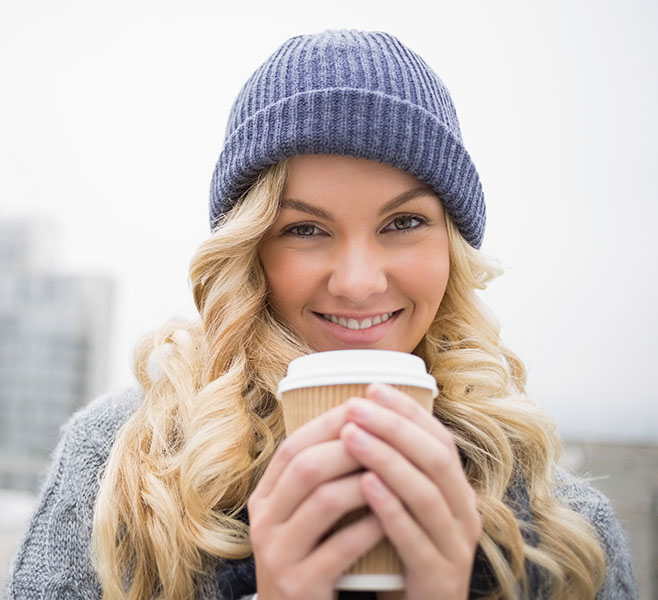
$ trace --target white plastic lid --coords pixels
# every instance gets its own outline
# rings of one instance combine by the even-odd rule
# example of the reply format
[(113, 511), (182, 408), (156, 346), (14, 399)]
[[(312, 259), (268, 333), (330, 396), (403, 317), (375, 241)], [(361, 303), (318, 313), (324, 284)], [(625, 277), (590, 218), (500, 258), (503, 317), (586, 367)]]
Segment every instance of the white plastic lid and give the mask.
[(278, 395), (293, 389), (327, 385), (383, 383), (412, 386), (429, 389), (435, 397), (439, 392), (434, 377), (427, 373), (424, 362), (419, 357), (409, 353), (381, 350), (340, 350), (314, 353), (294, 359), (288, 366), (287, 375), (279, 382)]
[(342, 576), (338, 581), (335, 588), (341, 590), (377, 591), (388, 590), (397, 590), (404, 589), (405, 585), (403, 576), (398, 574), (348, 574)]

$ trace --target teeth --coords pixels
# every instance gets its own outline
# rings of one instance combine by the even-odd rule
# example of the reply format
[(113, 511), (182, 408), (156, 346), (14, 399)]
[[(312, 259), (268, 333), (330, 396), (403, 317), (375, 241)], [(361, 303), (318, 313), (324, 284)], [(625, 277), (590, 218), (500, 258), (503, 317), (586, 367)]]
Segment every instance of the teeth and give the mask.
[(365, 318), (359, 322), (357, 319), (352, 318), (346, 319), (343, 317), (338, 318), (334, 315), (324, 314), (322, 315), (324, 319), (352, 330), (361, 330), (370, 328), (386, 321), (394, 314), (391, 312), (376, 316), (372, 318)]

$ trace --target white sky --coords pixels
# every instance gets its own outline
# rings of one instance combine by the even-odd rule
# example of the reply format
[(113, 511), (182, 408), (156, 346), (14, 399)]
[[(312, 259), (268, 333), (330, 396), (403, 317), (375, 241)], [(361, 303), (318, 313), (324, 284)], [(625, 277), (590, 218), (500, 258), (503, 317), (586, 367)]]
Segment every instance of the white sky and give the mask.
[(194, 315), (187, 283), (187, 266), (194, 249), (207, 233), (207, 196), (211, 172), (221, 147), (226, 119), (234, 97), (250, 73), (289, 36), (336, 27), (388, 30), (422, 55), (450, 88), (460, 117), (465, 142), (479, 169), (487, 199), (489, 220), (483, 250), (500, 259), (507, 270), (486, 295), (503, 325), (504, 338), (529, 366), (529, 394), (555, 417), (563, 434), (573, 439), (658, 440), (656, 368), (658, 243), (654, 232), (658, 214), (654, 182), (658, 152), (658, 78), (658, 6), (649, 0), (524, 2), (520, 1), (404, 2), (365, 1), (240, 3), (119, 0), (103, 3), (84, 0), (8, 0), (0, 3), (0, 216), (51, 219), (59, 236), (53, 263), (68, 272), (110, 275), (117, 283), (109, 387), (116, 388), (132, 383), (130, 356), (137, 338), (173, 314)]

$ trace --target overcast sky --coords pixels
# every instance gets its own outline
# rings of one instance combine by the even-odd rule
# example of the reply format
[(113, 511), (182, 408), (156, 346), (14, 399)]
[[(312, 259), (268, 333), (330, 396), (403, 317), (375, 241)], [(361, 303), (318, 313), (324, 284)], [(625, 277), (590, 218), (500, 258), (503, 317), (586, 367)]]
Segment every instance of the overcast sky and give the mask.
[(112, 336), (109, 388), (131, 385), (131, 351), (139, 336), (174, 314), (195, 315), (187, 283), (187, 266), (193, 251), (208, 233), (207, 198), (211, 172), (219, 152), (230, 105), (247, 76), (289, 36), (338, 27), (388, 30), (423, 56), (450, 88), (462, 125), (464, 141), (480, 172), (489, 210), (483, 250), (501, 261), (507, 271), (485, 295), (502, 322), (505, 341), (528, 364), (530, 395), (555, 417), (562, 433), (574, 439), (658, 440), (657, 343), (658, 269), (656, 165), (658, 154), (658, 44), (658, 9), (650, 0), (528, 2), (524, 1), (400, 2), (365, 1), (240, 3), (119, 0), (115, 2), (16, 0), (0, 2), (0, 217), (46, 219), (58, 236), (52, 263), (65, 273), (104, 274), (116, 280), (116, 307)]

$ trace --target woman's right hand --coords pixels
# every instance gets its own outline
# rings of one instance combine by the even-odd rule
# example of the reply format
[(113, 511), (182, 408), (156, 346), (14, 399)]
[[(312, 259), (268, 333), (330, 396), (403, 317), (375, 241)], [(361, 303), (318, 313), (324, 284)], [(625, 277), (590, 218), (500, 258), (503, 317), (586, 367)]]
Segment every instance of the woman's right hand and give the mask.
[(341, 405), (319, 416), (292, 433), (278, 448), (248, 502), (251, 541), (255, 559), (258, 600), (328, 600), (334, 596), (334, 585), (344, 571), (383, 537), (383, 531), (376, 517), (370, 514), (325, 538), (334, 523), (348, 511), (367, 505), (360, 486), (361, 466), (347, 452), (338, 434), (345, 423), (345, 405)]

